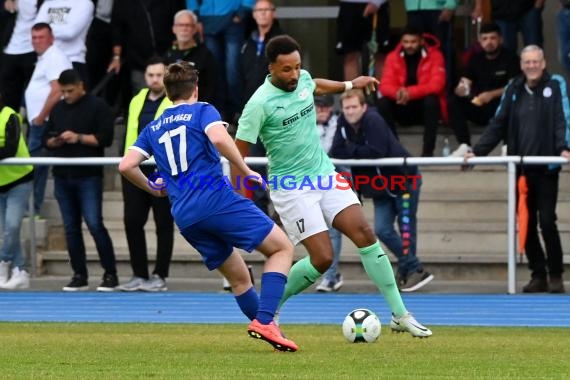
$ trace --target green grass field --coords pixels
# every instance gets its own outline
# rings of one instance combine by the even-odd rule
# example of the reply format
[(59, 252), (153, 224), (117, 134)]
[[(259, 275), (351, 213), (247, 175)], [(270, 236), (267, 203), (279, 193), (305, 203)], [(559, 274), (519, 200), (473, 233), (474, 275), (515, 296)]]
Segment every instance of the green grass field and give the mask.
[(552, 328), (492, 328), (434, 327), (434, 337), (421, 340), (413, 338), (407, 334), (391, 334), (384, 325), (381, 338), (373, 344), (350, 344), (343, 339), (340, 326), (324, 325), (293, 325), (284, 327), (285, 333), (299, 344), (300, 351), (293, 353), (276, 353), (267, 343), (249, 338), (246, 332), (246, 325), (198, 325), (39, 323), (0, 323), (0, 379), (28, 378), (49, 379), (124, 379), (128, 378), (179, 379), (407, 379), (443, 378), (454, 379), (479, 378), (496, 379), (547, 378), (568, 379), (570, 375), (570, 329)]

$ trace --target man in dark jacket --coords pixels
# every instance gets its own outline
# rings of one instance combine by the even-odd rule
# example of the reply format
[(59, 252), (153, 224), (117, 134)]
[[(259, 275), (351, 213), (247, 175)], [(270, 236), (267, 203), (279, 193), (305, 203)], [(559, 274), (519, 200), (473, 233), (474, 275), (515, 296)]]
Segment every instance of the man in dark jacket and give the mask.
[(186, 2), (182, 0), (141, 0), (137, 1), (118, 0), (114, 2), (111, 22), (114, 36), (113, 56), (108, 70), (114, 70), (118, 73), (125, 63), (130, 73), (130, 80), (133, 94), (145, 87), (144, 72), (148, 59), (154, 55), (163, 55), (170, 46), (174, 38), (172, 27), (174, 16), (178, 11), (186, 8)]
[[(473, 148), (473, 152), (465, 154), (465, 158), (489, 154), (500, 141), (506, 141), (508, 155), (531, 156), (562, 156), (569, 159), (567, 126), (570, 119), (566, 82), (561, 76), (548, 74), (545, 70), (546, 64), (542, 49), (535, 45), (530, 45), (521, 50), (521, 67), (523, 75), (516, 77), (507, 87), (499, 105), (496, 115), (492, 118), (477, 144)], [(520, 168), (519, 175), (526, 175), (528, 187), (527, 204), (529, 219), (525, 251), (531, 272), (531, 280), (522, 290), (528, 293), (543, 292), (564, 293), (562, 250), (557, 224), (556, 208), (560, 165), (528, 165)], [(545, 244), (546, 258), (538, 236), (537, 224), (539, 224)], [(548, 274), (551, 280), (546, 282)]]
[[(431, 281), (434, 276), (425, 270), (416, 255), (417, 235), (417, 221), (416, 217), (421, 185), (421, 176), (417, 167), (404, 165), (403, 167), (394, 166), (386, 167), (366, 167), (358, 166), (352, 167), (352, 177), (367, 176), (371, 181), (357, 189), (363, 197), (373, 198), (375, 218), (375, 232), (380, 240), (398, 259), (398, 268), (397, 283), (402, 292), (412, 292), (419, 289)], [(343, 113), (338, 121), (337, 128), (330, 153), (332, 157), (344, 159), (364, 159), (398, 157), (410, 157), (409, 153), (394, 136), (387, 124), (378, 113), (367, 108), (364, 95), (361, 90), (350, 90), (340, 95)], [(397, 218), (400, 235), (394, 229), (394, 222)], [(403, 189), (397, 184), (403, 184)]]
[[(504, 39), (504, 45), (509, 49), (516, 52), (518, 43), (517, 35), (520, 30), (522, 34), (524, 46), (534, 44), (542, 46), (543, 42), (543, 30), (542, 13), (546, 0), (491, 0), (491, 19), (499, 25), (501, 29), (501, 33)], [(483, 15), (483, 0), (475, 0), (472, 16), (480, 19)]]
[(205, 45), (196, 39), (198, 21), (196, 16), (192, 11), (186, 10), (181, 10), (176, 13), (172, 29), (176, 39), (166, 53), (165, 58), (167, 64), (183, 61), (190, 62), (199, 71), (199, 85), (198, 100), (213, 104), (215, 97), (217, 77), (217, 63), (213, 55)]

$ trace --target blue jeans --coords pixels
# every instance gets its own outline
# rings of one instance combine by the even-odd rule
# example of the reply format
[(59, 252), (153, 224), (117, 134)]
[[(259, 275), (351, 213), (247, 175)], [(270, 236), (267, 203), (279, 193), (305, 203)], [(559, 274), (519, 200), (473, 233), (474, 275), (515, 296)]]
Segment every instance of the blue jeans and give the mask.
[(107, 230), (103, 224), (102, 211), (102, 192), (103, 186), (101, 177), (91, 177), (69, 178), (55, 177), (55, 184), (54, 194), (58, 202), (63, 220), (69, 257), (74, 274), (87, 278), (86, 254), (81, 225), (83, 218), (94, 240), (101, 264), (106, 274), (116, 274), (115, 255), (113, 245)]
[[(394, 197), (387, 195), (383, 197), (373, 199), (375, 223), (375, 232), (380, 240), (398, 259), (398, 271), (400, 275), (405, 276), (409, 273), (423, 269), (421, 263), (416, 256), (417, 240), (417, 217), (416, 217), (420, 193), (421, 179), (417, 179), (417, 189), (409, 189), (409, 207), (405, 209), (404, 204), (405, 200), (402, 193)], [(404, 255), (403, 242), (401, 235), (406, 232), (407, 228), (410, 235), (409, 240), (409, 251)], [(395, 231), (394, 226), (394, 221), (397, 221), (400, 234)], [(407, 217), (409, 218), (408, 223), (405, 223)]]
[(338, 274), (338, 266), (340, 258), (342, 246), (342, 236), (341, 232), (331, 226), (329, 229), (329, 233), (333, 250), (333, 260), (328, 270), (323, 274), (324, 278), (330, 281), (335, 281), (337, 272)]
[(562, 64), (568, 73), (570, 73), (570, 9), (566, 8), (562, 8), (559, 12), (557, 16), (558, 35), (559, 49), (559, 57)]
[(0, 249), (0, 261), (12, 262), (12, 267), (15, 268), (23, 269), (25, 263), (20, 240), (21, 225), (25, 210), (27, 209), (28, 201), (33, 186), (31, 181), (19, 184), (6, 192), (0, 193), (0, 228), (3, 232), (3, 243)]
[(215, 57), (218, 64), (219, 79), (216, 84), (216, 106), (221, 112), (226, 121), (231, 121), (235, 114), (241, 111), (242, 100), (241, 99), (242, 87), (240, 69), (240, 50), (243, 44), (244, 38), (244, 28), (243, 23), (232, 23), (218, 34), (205, 34), (205, 44)]
[(495, 20), (501, 31), (503, 39), (503, 45), (514, 52), (518, 52), (517, 45), (518, 47), (517, 32), (520, 31), (523, 37), (523, 45), (527, 46), (532, 44), (537, 45), (542, 47), (543, 43), (543, 33), (542, 8), (533, 7), (518, 20), (514, 21)]
[[(33, 186), (34, 208), (34, 213), (39, 216), (44, 199), (49, 167), (44, 165), (37, 166), (34, 166), (34, 182)], [(43, 157), (48, 155), (46, 150), (42, 144), (42, 140), (45, 129), (43, 125), (39, 126), (30, 124), (28, 135), (28, 147), (31, 157)]]

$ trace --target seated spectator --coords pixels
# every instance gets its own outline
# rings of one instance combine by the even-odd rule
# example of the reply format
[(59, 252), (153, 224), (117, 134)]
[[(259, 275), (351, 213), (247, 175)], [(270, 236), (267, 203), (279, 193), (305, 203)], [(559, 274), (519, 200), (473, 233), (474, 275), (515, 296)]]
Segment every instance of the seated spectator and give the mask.
[(174, 22), (172, 29), (176, 39), (172, 45), (164, 55), (168, 64), (183, 61), (191, 62), (199, 73), (199, 101), (213, 103), (215, 96), (217, 76), (217, 63), (214, 57), (207, 47), (195, 39), (197, 32), (197, 17), (192, 11), (186, 10), (179, 10), (174, 17)]
[[(337, 127), (337, 123), (339, 116), (334, 110), (333, 106), (334, 102), (332, 95), (316, 96), (314, 100), (317, 117), (317, 127), (319, 131), (321, 146), (330, 156), (330, 152)], [(338, 268), (342, 246), (342, 233), (330, 225), (329, 233), (333, 250), (333, 259), (330, 267), (323, 275), (321, 283), (315, 288), (320, 292), (325, 292), (338, 291), (344, 284), (342, 274), (338, 272)], [(347, 172), (351, 169), (345, 167), (341, 168), (337, 167), (336, 172)]]
[[(433, 280), (434, 276), (425, 270), (416, 255), (417, 239), (417, 212), (421, 183), (421, 174), (416, 166), (405, 166), (373, 167), (352, 166), (352, 174), (370, 177), (370, 183), (362, 186), (359, 191), (362, 196), (372, 198), (374, 205), (374, 230), (379, 239), (398, 259), (398, 273), (396, 277), (397, 284), (402, 292), (414, 292)], [(331, 150), (331, 156), (343, 159), (361, 159), (403, 157), (409, 157), (410, 153), (397, 140), (384, 120), (374, 111), (367, 108), (364, 95), (361, 90), (350, 90), (341, 95), (341, 101), (343, 114), (339, 118), (336, 132)], [(387, 185), (385, 189), (375, 188), (371, 183), (381, 183), (381, 181), (372, 179), (380, 175), (384, 176)], [(393, 186), (396, 182), (394, 176), (406, 176), (405, 189)], [(393, 229), (395, 220), (398, 224), (399, 234)]]
[[(0, 288), (9, 289), (24, 289), (29, 287), (29, 276), (25, 269), (25, 261), (21, 245), (20, 234), (22, 221), (32, 189), (33, 173), (33, 167), (29, 165), (14, 166), (8, 165), (0, 165), (0, 224), (2, 228), (2, 244), (0, 248)], [(20, 119), (14, 110), (5, 105), (0, 93), (0, 160), (11, 157), (25, 158), (30, 156), (21, 131)]]
[(447, 107), (445, 89), (446, 76), (443, 56), (439, 49), (439, 42), (432, 36), (423, 34), (417, 29), (409, 26), (404, 29), (400, 42), (393, 51), (388, 54), (379, 87), (382, 97), (378, 101), (378, 106), (380, 113), (397, 137), (395, 124), (397, 120), (402, 125), (419, 123), (425, 126), (423, 141), (422, 156), (426, 157), (433, 156), (436, 140), (437, 127), (439, 119), (447, 120)]
[(510, 79), (521, 73), (518, 56), (513, 52), (503, 47), (500, 29), (496, 23), (486, 23), (481, 26), (479, 41), (482, 51), (475, 53), (470, 59), (464, 73), (454, 91), (454, 95), (450, 97), (449, 108), (450, 125), (453, 129), (460, 148), (452, 154), (462, 157), (466, 150), (470, 149), (471, 141), (467, 122), (471, 121), (479, 125), (487, 125), (490, 119), (494, 115), (505, 87)]

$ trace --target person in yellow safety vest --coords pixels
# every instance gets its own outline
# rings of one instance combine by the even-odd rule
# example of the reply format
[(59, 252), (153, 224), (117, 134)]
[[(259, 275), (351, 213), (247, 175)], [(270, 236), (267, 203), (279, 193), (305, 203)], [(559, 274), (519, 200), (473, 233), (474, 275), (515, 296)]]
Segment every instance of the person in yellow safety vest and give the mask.
[[(25, 261), (20, 240), (20, 231), (23, 218), (33, 186), (33, 165), (0, 165), (0, 230), (3, 230), (2, 245), (0, 249), (0, 288), (9, 289), (24, 289), (29, 287), (29, 276), (25, 269)], [(0, 159), (11, 157), (26, 158), (30, 156), (20, 128), (21, 120), (18, 114), (5, 104), (0, 93)]]
[[(168, 289), (165, 280), (168, 276), (173, 249), (174, 233), (173, 221), (168, 198), (157, 198), (138, 188), (123, 177), (122, 182), (122, 188), (124, 203), (124, 222), (133, 276), (131, 280), (116, 289), (124, 291), (164, 291)], [(166, 96), (163, 81), (166, 68), (165, 61), (159, 57), (153, 57), (148, 61), (145, 71), (145, 80), (147, 88), (142, 89), (130, 102), (128, 116), (124, 151), (125, 155), (128, 148), (134, 144), (138, 136), (148, 123), (159, 117), (172, 103)], [(144, 228), (152, 207), (156, 230), (156, 263), (152, 276), (149, 276), (147, 247)], [(147, 165), (142, 167), (142, 171), (147, 177), (151, 177), (156, 170), (155, 165)]]

